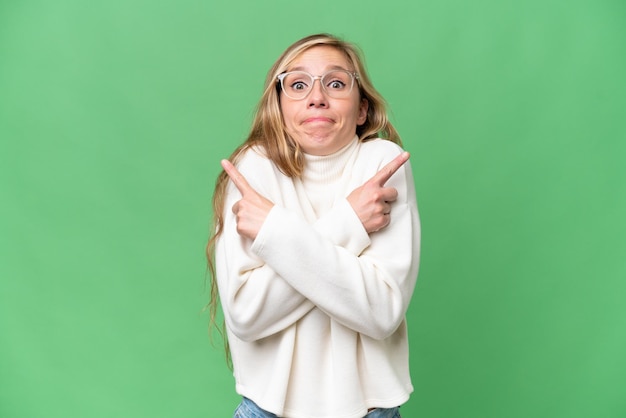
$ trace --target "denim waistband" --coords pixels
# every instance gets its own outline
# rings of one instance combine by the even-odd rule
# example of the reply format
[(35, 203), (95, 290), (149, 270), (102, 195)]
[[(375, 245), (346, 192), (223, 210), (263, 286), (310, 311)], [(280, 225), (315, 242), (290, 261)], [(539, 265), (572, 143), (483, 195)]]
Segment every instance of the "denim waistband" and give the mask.
[[(234, 418), (280, 418), (276, 415), (262, 409), (251, 400), (244, 397), (242, 401), (235, 411)], [(371, 411), (363, 418), (400, 418), (399, 407), (392, 408), (378, 408)]]

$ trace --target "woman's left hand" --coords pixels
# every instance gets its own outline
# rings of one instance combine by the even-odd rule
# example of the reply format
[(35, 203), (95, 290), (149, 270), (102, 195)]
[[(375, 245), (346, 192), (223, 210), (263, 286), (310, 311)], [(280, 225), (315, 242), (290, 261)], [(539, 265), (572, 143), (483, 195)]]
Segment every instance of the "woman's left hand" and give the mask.
[(242, 199), (237, 202), (233, 205), (232, 210), (236, 217), (237, 225), (237, 231), (240, 235), (254, 240), (261, 228), (267, 216), (274, 205), (273, 203), (258, 193), (251, 187), (245, 178), (229, 160), (222, 160), (221, 165), (229, 177), (242, 195)]
[(350, 193), (347, 198), (348, 201), (356, 213), (368, 234), (378, 231), (388, 226), (391, 220), (390, 216), (391, 204), (397, 199), (398, 193), (396, 189), (391, 187), (385, 187), (386, 183), (409, 158), (409, 152), (403, 152), (386, 165), (371, 178), (362, 185)]

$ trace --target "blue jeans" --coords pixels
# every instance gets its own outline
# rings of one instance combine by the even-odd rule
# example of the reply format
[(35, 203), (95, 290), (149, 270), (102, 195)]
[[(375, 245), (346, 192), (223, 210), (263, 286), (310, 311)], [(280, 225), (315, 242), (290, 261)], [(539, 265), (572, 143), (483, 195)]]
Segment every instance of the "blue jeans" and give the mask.
[[(279, 418), (278, 416), (262, 409), (252, 401), (249, 399), (244, 397), (242, 401), (235, 411), (233, 418)], [(386, 409), (379, 408), (371, 411), (363, 418), (401, 418), (399, 411), (399, 407), (392, 408)]]

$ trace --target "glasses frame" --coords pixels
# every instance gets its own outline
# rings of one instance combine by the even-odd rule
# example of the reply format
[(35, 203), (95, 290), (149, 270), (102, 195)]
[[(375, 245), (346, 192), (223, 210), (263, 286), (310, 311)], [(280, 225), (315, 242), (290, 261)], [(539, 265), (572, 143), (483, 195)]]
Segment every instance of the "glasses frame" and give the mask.
[[(289, 98), (293, 100), (303, 100), (308, 97), (313, 89), (315, 81), (319, 80), (321, 87), (325, 94), (332, 98), (338, 98), (333, 96), (334, 93), (328, 91), (322, 80), (328, 74), (335, 72), (344, 72), (351, 76), (351, 81), (349, 89), (346, 93), (346, 98), (352, 91), (356, 79), (358, 85), (359, 75), (357, 72), (341, 69), (334, 69), (326, 72), (319, 76), (314, 76), (308, 72), (299, 70), (282, 73), (276, 76), (277, 82), (280, 86), (283, 93)], [(308, 75), (312, 80), (311, 86), (303, 97), (297, 98), (292, 97), (289, 95), (284, 87), (284, 78), (293, 73), (300, 73)]]

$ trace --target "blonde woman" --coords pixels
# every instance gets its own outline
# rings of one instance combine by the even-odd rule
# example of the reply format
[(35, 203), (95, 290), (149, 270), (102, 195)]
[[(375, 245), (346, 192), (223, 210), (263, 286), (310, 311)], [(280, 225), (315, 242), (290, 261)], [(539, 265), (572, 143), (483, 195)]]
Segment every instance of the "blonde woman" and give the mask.
[(207, 249), (212, 276), (212, 319), (221, 301), (237, 390), (243, 399), (234, 417), (339, 418), (362, 418), (399, 417), (399, 406), (407, 401), (413, 389), (409, 375), (408, 342), (405, 316), (415, 285), (419, 261), (420, 229), (412, 173), (398, 136), (387, 117), (384, 101), (371, 83), (356, 47), (329, 34), (318, 34), (301, 39), (286, 49), (269, 71), (248, 139), (223, 164), (214, 195), (214, 232)]

